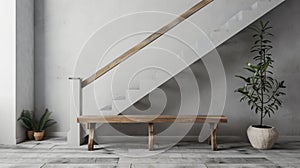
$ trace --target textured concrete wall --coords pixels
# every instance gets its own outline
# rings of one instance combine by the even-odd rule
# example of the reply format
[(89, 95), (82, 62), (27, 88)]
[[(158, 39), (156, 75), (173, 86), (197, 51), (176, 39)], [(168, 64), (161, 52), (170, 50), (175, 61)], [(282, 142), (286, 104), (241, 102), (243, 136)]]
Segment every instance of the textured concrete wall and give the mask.
[[(126, 8), (121, 3), (117, 7), (112, 3), (107, 2), (100, 5), (95, 1), (88, 2), (78, 0), (76, 4), (69, 1), (60, 1), (59, 5), (52, 1), (37, 0), (35, 7), (36, 16), (35, 49), (35, 105), (37, 109), (42, 110), (47, 107), (54, 112), (54, 117), (60, 123), (50, 130), (64, 136), (69, 126), (69, 121), (71, 85), (67, 78), (73, 74), (73, 69), (76, 64), (78, 54), (82, 46), (91, 33), (105, 23), (122, 14), (139, 9), (158, 9), (151, 6), (144, 6), (140, 4), (135, 7)], [(288, 95), (284, 100), (285, 105), (274, 118), (265, 121), (276, 126), (282, 135), (300, 135), (300, 132), (292, 125), (300, 121), (299, 115), (297, 112), (299, 97), (296, 92), (299, 78), (296, 74), (299, 69), (299, 65), (300, 58), (297, 57), (299, 46), (297, 30), (300, 26), (297, 20), (300, 12), (295, 8), (300, 2), (296, 0), (289, 0), (262, 18), (271, 20), (276, 36), (274, 39), (275, 48), (273, 52), (276, 62), (275, 71), (278, 72), (276, 76), (287, 81), (288, 89)], [(251, 46), (251, 34), (248, 30), (244, 30), (217, 48), (222, 59), (226, 73), (228, 87), (226, 105), (224, 114), (229, 117), (229, 123), (220, 127), (220, 134), (225, 135), (245, 135), (245, 130), (249, 124), (257, 123), (259, 117), (251, 113), (246, 105), (238, 102), (239, 96), (232, 91), (241, 84), (239, 80), (233, 77), (235, 74), (240, 73), (243, 66), (250, 60), (249, 53), (249, 49)], [(200, 61), (192, 65), (192, 69), (197, 77), (200, 85), (201, 103), (200, 112), (208, 110), (210, 94), (210, 85), (207, 81), (208, 75), (202, 62)], [(179, 107), (173, 105), (178, 101), (177, 97), (179, 92), (177, 87), (174, 81), (170, 81), (161, 87), (171, 99), (168, 102), (165, 112), (170, 114)], [(145, 131), (146, 127), (132, 126), (126, 128), (121, 126), (115, 125), (118, 129), (130, 134), (134, 133), (141, 134)], [(191, 131), (190, 135), (197, 135), (197, 126)], [(169, 10), (168, 12), (179, 13), (184, 10), (178, 7), (178, 11), (173, 11)], [(167, 4), (161, 6), (160, 10), (168, 10)], [(110, 133), (104, 127), (102, 133)], [(289, 62), (293, 59), (292, 63)]]
[(5, 144), (14, 144), (24, 140), (26, 138), (25, 131), (17, 121), (16, 121), (23, 109), (33, 109), (34, 101), (34, 94), (33, 96), (34, 88), (34, 46), (34, 0), (13, 0), (11, 1), (1, 1), (1, 20), (3, 21), (3, 25), (0, 29), (1, 38), (0, 43), (2, 53), (1, 57), (0, 74), (2, 81), (0, 85), (1, 91), (0, 102), (1, 120), (0, 125), (1, 133), (6, 136), (1, 136), (0, 143)]
[(16, 18), (15, 20), (16, 14), (16, 5), (15, 1), (0, 1), (0, 18), (2, 25), (0, 28), (0, 37), (1, 35), (0, 44), (1, 55), (0, 68), (0, 74), (1, 78), (0, 87), (1, 92), (0, 97), (0, 131), (3, 136), (0, 136), (0, 144), (15, 144), (16, 142), (15, 128), (16, 128), (15, 114), (16, 102), (15, 103), (16, 95), (15, 87), (16, 85), (16, 74), (15, 76), (16, 68), (15, 62), (16, 60), (15, 53), (16, 49), (15, 44), (16, 46), (16, 37), (15, 33), (16, 25), (15, 26)]
[[(271, 25), (274, 27), (272, 31), (275, 36), (272, 40), (273, 40), (274, 49), (272, 51), (275, 61), (274, 67), (275, 77), (286, 81), (287, 89), (286, 88), (287, 95), (283, 100), (283, 107), (271, 118), (266, 118), (265, 123), (276, 126), (281, 135), (300, 135), (299, 123), (300, 121), (299, 105), (300, 99), (299, 91), (300, 73), (299, 69), (300, 63), (300, 33), (299, 35), (300, 24), (299, 20), (300, 14), (299, 5), (300, 7), (300, 2), (296, 0), (288, 0), (260, 19), (265, 20), (270, 20)], [(245, 103), (238, 103), (240, 95), (232, 93), (234, 89), (241, 85), (241, 81), (234, 77), (235, 74), (247, 74), (241, 68), (246, 65), (246, 63), (251, 61), (251, 55), (249, 51), (253, 42), (250, 38), (252, 32), (248, 29), (242, 31), (219, 47), (218, 50), (222, 58), (226, 73), (228, 88), (227, 103), (226, 101), (225, 113), (229, 118), (229, 123), (220, 130), (223, 134), (232, 135), (245, 135), (245, 130), (249, 124), (258, 123), (259, 121), (259, 116), (254, 114)]]
[[(19, 117), (23, 109), (33, 110), (34, 106), (34, 0), (17, 0), (17, 14), (16, 18), (17, 22), (16, 23), (17, 27), (16, 32), (17, 37), (16, 48), (17, 46), (16, 55), (16, 93), (16, 117)], [(25, 131), (21, 126), (18, 121), (16, 129), (17, 142), (19, 142), (26, 138)]]
[[(35, 45), (35, 107), (40, 111), (47, 107), (54, 112), (54, 118), (60, 123), (53, 127), (49, 132), (56, 131), (61, 135), (68, 131), (69, 127), (69, 113), (76, 113), (72, 106), (70, 96), (72, 93), (71, 82), (67, 79), (74, 74), (76, 75), (75, 70), (76, 66), (81, 68), (80, 77), (86, 77), (93, 72), (95, 68), (93, 65), (98, 63), (100, 57), (91, 55), (90, 54), (85, 57), (78, 58), (82, 48), (93, 33), (100, 28), (111, 21), (125, 15), (132, 13), (155, 10), (172, 13), (181, 13), (197, 1), (195, 0), (187, 2), (183, 1), (174, 4), (174, 8), (169, 8), (170, 1), (162, 3), (159, 0), (155, 1), (145, 1), (135, 0), (130, 3), (125, 3), (121, 0), (107, 1), (103, 1), (93, 0), (88, 2), (84, 0), (79, 0), (75, 2), (70, 0), (61, 1), (43, 0), (37, 0), (35, 3)], [(151, 18), (154, 22), (150, 24), (149, 20), (144, 20), (140, 25), (149, 25), (148, 30), (156, 30), (172, 18), (169, 14), (168, 17), (158, 18)], [(91, 100), (95, 97), (85, 94), (93, 91), (93, 87), (89, 87), (84, 90), (85, 101), (84, 109), (89, 113), (97, 112), (97, 107), (90, 106)], [(101, 97), (100, 102), (104, 104), (111, 99), (109, 94), (106, 94), (109, 89), (102, 89), (100, 94), (105, 95)], [(110, 35), (105, 32), (101, 35), (101, 39), (111, 39)], [(141, 38), (134, 41), (130, 41), (123, 49), (129, 48)], [(134, 19), (127, 23), (134, 28), (136, 23)], [(122, 50), (114, 51), (113, 56), (121, 55)], [(102, 49), (103, 45), (99, 44), (94, 50)], [(116, 32), (124, 27), (113, 27)], [(102, 85), (110, 87), (108, 81)], [(118, 33), (113, 33), (113, 36), (118, 36)], [(102, 83), (100, 79), (97, 83)], [(110, 28), (106, 26), (105, 30)], [(161, 6), (156, 5), (161, 4)]]

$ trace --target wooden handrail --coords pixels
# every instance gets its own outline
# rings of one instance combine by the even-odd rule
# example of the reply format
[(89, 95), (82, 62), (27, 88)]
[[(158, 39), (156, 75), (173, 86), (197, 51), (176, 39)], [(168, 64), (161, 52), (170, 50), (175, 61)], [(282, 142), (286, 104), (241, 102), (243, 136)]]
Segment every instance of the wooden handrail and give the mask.
[(149, 36), (145, 39), (133, 47), (108, 64), (86, 79), (82, 81), (81, 85), (82, 89), (97, 79), (116, 66), (131, 56), (139, 51), (143, 48), (151, 43), (180, 23), (201, 9), (214, 0), (202, 0), (202, 1), (198, 3), (188, 10), (172, 21), (168, 24), (164, 26), (154, 33)]

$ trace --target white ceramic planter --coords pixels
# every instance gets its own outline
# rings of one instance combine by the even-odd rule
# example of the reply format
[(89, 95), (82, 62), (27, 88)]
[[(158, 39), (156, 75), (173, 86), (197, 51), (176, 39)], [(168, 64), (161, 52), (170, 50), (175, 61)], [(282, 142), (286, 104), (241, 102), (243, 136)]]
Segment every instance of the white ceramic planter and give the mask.
[(275, 128), (275, 127), (270, 126), (270, 128), (261, 128), (255, 127), (251, 125), (247, 130), (247, 132), (248, 138), (252, 146), (257, 149), (268, 149), (272, 148), (278, 137), (278, 133)]

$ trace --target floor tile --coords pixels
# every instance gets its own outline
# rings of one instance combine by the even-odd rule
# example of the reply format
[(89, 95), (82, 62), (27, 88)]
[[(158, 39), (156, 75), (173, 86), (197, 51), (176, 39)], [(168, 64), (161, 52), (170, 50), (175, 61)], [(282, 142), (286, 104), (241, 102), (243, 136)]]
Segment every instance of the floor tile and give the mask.
[(66, 140), (62, 138), (53, 138), (42, 141), (29, 141), (16, 145), (0, 145), (0, 168), (13, 167), (32, 168), (41, 167), (46, 168), (59, 167), (68, 167), (72, 168), (87, 167), (98, 167), (109, 168), (113, 167), (122, 168), (157, 168), (161, 167), (166, 168), (191, 168), (195, 167), (224, 168), (300, 168), (300, 141), (290, 141), (286, 142), (282, 141), (276, 144), (272, 150), (256, 150), (251, 147), (249, 143), (245, 142), (230, 142), (222, 141), (218, 145), (218, 151), (211, 151), (210, 146), (206, 143), (186, 142), (177, 144), (171, 148), (164, 148), (164, 144), (156, 143), (153, 151), (148, 151), (146, 142), (136, 143), (124, 143), (118, 142), (95, 145), (95, 150), (91, 151), (87, 151), (87, 145), (76, 147), (67, 146)]

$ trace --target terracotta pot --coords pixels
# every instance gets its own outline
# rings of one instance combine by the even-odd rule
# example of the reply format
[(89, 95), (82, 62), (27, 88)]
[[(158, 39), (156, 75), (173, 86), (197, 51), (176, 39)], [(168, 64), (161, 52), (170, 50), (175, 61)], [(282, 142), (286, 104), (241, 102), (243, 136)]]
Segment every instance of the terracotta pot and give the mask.
[(28, 140), (33, 140), (34, 138), (33, 134), (34, 136), (34, 131), (32, 130), (28, 130), (27, 132), (27, 136)]
[(278, 133), (275, 128), (276, 127), (269, 126), (265, 126), (262, 128), (258, 126), (250, 125), (247, 131), (248, 138), (252, 146), (256, 149), (271, 149), (278, 137)]
[(34, 139), (37, 141), (41, 141), (43, 139), (45, 131), (44, 130), (40, 132), (34, 132)]

